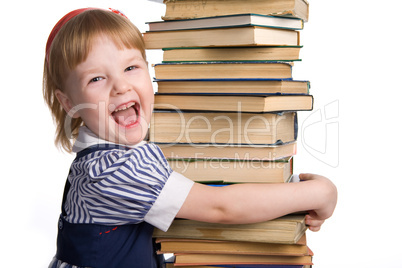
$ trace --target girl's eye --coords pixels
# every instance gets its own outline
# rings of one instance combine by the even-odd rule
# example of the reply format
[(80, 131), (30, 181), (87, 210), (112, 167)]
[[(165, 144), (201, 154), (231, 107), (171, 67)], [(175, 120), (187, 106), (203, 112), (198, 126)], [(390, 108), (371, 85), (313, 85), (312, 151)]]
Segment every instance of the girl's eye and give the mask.
[(97, 82), (103, 79), (100, 77), (94, 77), (96, 78), (92, 78), (90, 81), (90, 83)]
[(137, 67), (133, 66), (129, 66), (131, 67), (128, 67), (124, 70), (126, 71), (130, 71), (135, 69)]

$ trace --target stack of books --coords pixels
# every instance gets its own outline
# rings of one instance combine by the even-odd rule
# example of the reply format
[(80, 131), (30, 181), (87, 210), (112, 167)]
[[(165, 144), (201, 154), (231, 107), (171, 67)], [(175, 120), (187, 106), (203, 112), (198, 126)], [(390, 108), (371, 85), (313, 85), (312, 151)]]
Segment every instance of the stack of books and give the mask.
[[(292, 70), (294, 63), (300, 60), (300, 32), (308, 18), (308, 3), (303, 0), (211, 0), (207, 1), (187, 0), (165, 0), (166, 12), (162, 22), (148, 22), (149, 30), (143, 34), (147, 49), (163, 49), (163, 61), (155, 66), (155, 81), (158, 85), (149, 137), (150, 141), (159, 145), (174, 170), (197, 182), (220, 186), (236, 183), (287, 183), (291, 180), (293, 171), (293, 160), (297, 147), (297, 112), (313, 109), (313, 98), (309, 93), (310, 85), (308, 81), (297, 81), (292, 79)], [(177, 219), (166, 233), (156, 230), (154, 235), (161, 245), (161, 253), (175, 253), (174, 266), (206, 266), (245, 267), (252, 264), (258, 267), (304, 267), (312, 264), (312, 253), (306, 245), (304, 215), (290, 215), (269, 222), (246, 225), (220, 225)]]
[(288, 215), (274, 220), (252, 224), (231, 225), (206, 223), (189, 220), (176, 219), (166, 233), (156, 229), (153, 235), (157, 238), (156, 242), (160, 244), (160, 249), (159, 253), (174, 253), (175, 255), (172, 266), (190, 267), (194, 266), (201, 267), (205, 266), (234, 267), (264, 267), (301, 268), (312, 264), (312, 253), (306, 244), (306, 237), (305, 233), (306, 227), (304, 223), (304, 215)]

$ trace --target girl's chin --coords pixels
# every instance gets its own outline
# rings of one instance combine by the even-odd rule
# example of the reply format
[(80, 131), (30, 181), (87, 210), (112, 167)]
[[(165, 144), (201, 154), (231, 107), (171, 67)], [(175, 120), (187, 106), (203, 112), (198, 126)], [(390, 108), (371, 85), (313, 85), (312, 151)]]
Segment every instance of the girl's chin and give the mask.
[(148, 125), (146, 120), (138, 120), (130, 124), (120, 124), (114, 120), (110, 120), (102, 129), (102, 130), (97, 133), (98, 136), (107, 141), (120, 144), (130, 145), (134, 145), (144, 140), (147, 134), (148, 130)]
[(138, 127), (133, 127), (129, 128), (125, 127), (126, 128), (119, 128), (119, 130), (116, 134), (114, 138), (114, 142), (117, 143), (129, 145), (134, 145), (144, 140), (147, 132), (143, 131), (140, 125), (136, 126)]

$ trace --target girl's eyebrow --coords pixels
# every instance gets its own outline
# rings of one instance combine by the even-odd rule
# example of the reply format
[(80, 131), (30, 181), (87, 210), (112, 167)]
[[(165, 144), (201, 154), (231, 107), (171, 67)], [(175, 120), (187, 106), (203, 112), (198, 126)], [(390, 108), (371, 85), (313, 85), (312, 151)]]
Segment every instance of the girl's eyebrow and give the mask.
[(94, 73), (98, 72), (98, 70), (95, 66), (94, 68), (87, 69), (82, 71), (79, 75), (80, 79), (82, 79)]
[(127, 62), (136, 61), (143, 61), (145, 60), (141, 57), (143, 56), (134, 55), (132, 56), (127, 58)]

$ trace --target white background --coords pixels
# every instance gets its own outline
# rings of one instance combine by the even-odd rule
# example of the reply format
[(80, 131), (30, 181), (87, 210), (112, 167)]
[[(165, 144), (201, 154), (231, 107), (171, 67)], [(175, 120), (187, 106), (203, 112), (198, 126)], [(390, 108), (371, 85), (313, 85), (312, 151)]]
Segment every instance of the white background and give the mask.
[[(301, 34), (303, 61), (295, 64), (294, 79), (310, 80), (312, 84), (311, 92), (315, 98), (315, 108), (313, 112), (299, 113), (300, 125), (299, 147), (295, 162), (295, 172), (312, 172), (322, 174), (332, 179), (338, 187), (339, 201), (335, 214), (329, 219), (318, 233), (308, 232), (308, 243), (315, 254), (315, 267), (323, 268), (354, 267), (402, 267), (400, 214), (402, 202), (400, 164), (400, 131), (399, 124), (401, 61), (400, 12), (402, 5), (400, 0), (386, 0), (324, 1), (310, 0), (310, 19)], [(143, 0), (119, 1), (91, 1), (87, 0), (53, 1), (24, 1), (3, 2), (0, 19), (1, 35), (1, 111), (2, 169), (0, 193), (1, 204), (0, 243), (2, 247), (0, 262), (0, 267), (46, 267), (55, 252), (56, 226), (65, 179), (73, 156), (57, 151), (53, 145), (54, 127), (49, 113), (41, 97), (41, 83), (45, 45), (47, 37), (53, 26), (64, 14), (73, 9), (88, 6), (111, 7), (122, 10), (142, 31), (148, 30), (144, 22), (159, 20), (164, 13), (164, 5)], [(162, 55), (159, 50), (148, 53), (150, 63), (159, 63)]]

